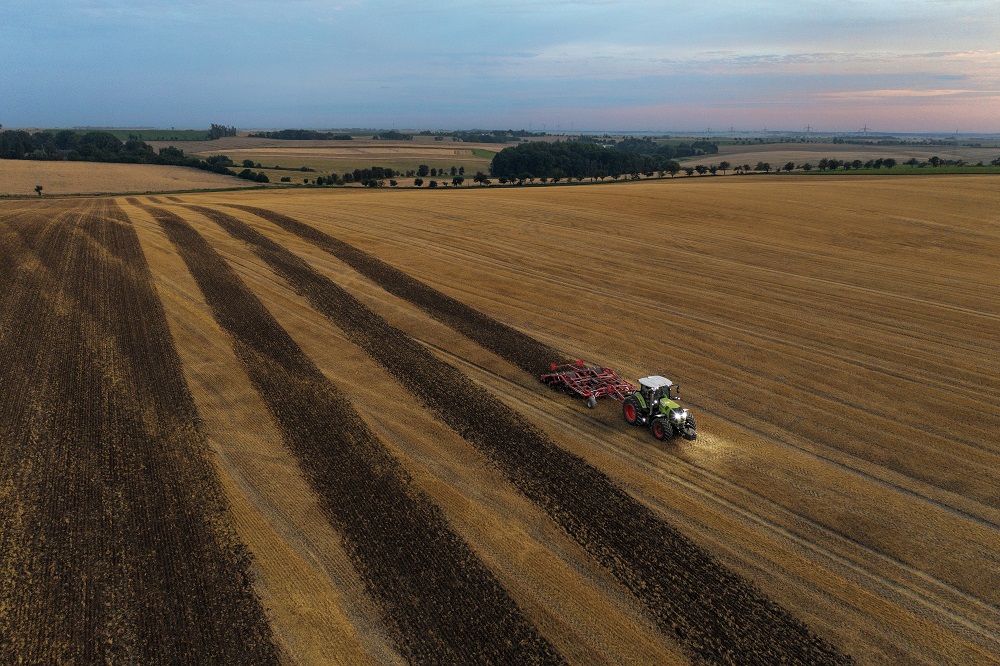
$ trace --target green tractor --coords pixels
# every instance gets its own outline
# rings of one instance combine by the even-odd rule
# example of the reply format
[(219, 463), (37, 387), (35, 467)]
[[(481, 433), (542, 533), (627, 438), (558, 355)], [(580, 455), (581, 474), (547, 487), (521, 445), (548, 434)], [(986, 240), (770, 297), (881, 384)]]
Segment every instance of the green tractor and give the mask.
[(639, 379), (639, 389), (626, 396), (623, 402), (623, 417), (628, 424), (640, 426), (648, 425), (654, 437), (660, 440), (669, 440), (678, 434), (687, 440), (696, 440), (696, 428), (695, 419), (688, 409), (681, 407), (677, 401), (679, 397), (679, 387), (664, 377), (656, 375)]

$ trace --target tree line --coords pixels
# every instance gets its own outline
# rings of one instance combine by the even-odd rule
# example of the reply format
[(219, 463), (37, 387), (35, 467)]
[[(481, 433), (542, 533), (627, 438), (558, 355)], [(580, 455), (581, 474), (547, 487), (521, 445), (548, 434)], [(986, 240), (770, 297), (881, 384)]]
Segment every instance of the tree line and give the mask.
[[(593, 143), (576, 141), (564, 142), (558, 141), (553, 143), (529, 142), (505, 148), (494, 156), (490, 169), (492, 175), (497, 178), (521, 182), (538, 178), (552, 179), (556, 182), (562, 178), (590, 179), (618, 178), (624, 175), (651, 175), (656, 172), (677, 172), (680, 166), (654, 143), (628, 144), (626, 149), (601, 146)], [(640, 152), (638, 148), (649, 148), (655, 152)]]
[(235, 137), (237, 134), (237, 130), (235, 126), (228, 126), (212, 123), (207, 137), (211, 140), (218, 139), (224, 137)]
[(133, 135), (128, 140), (123, 141), (110, 132), (102, 131), (79, 132), (71, 130), (63, 130), (56, 132), (43, 131), (32, 133), (21, 130), (0, 130), (0, 159), (29, 159), (59, 161), (64, 160), (111, 163), (150, 164), (190, 167), (225, 175), (231, 175), (260, 182), (268, 182), (266, 174), (253, 172), (246, 168), (239, 174), (229, 168), (235, 163), (224, 155), (214, 155), (203, 160), (185, 155), (184, 151), (173, 146), (168, 146), (157, 151)]
[(342, 140), (347, 141), (354, 139), (350, 134), (329, 132), (322, 132), (313, 130), (299, 129), (282, 129), (284, 130), (260, 132), (248, 134), (248, 138), (261, 138), (285, 140)]

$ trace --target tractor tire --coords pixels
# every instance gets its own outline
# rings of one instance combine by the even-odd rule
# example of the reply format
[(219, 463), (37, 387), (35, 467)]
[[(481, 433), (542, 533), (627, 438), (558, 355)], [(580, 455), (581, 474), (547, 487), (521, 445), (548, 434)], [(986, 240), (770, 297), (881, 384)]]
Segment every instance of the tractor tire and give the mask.
[(631, 396), (626, 398), (623, 404), (623, 417), (626, 422), (631, 425), (639, 425), (641, 421), (641, 408), (638, 402), (634, 397)]
[(597, 401), (595, 397), (591, 395), (586, 398), (586, 404), (589, 409), (593, 409), (596, 407)]
[(661, 417), (653, 420), (650, 425), (650, 429), (654, 437), (659, 440), (668, 440), (672, 438), (674, 434), (673, 426), (667, 419)]
[(694, 416), (689, 414), (686, 420), (685, 425), (682, 431), (684, 439), (689, 441), (693, 441), (697, 439), (696, 429), (696, 425)]

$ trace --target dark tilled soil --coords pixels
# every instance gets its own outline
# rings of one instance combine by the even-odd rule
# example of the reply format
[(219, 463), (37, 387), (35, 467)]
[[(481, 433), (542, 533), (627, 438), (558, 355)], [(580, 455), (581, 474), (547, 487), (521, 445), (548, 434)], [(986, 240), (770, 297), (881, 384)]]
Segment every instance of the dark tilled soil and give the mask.
[(566, 358), (559, 351), (433, 288), (379, 259), (343, 241), (283, 214), (252, 206), (229, 204), (229, 206), (255, 214), (312, 243), (339, 259), (389, 292), (411, 303), (475, 342), (535, 376), (548, 371), (551, 363)]
[[(850, 664), (853, 660), (813, 634), (808, 627), (708, 554), (582, 459), (556, 446), (549, 438), (460, 371), (441, 360), (293, 254), (232, 215), (201, 207), (190, 207), (216, 221), (233, 236), (247, 243), (272, 269), (416, 395), (435, 414), (494, 461), (521, 491), (550, 515), (567, 533), (596, 557), (643, 604), (662, 630), (681, 644), (697, 662), (735, 664)], [(496, 353), (515, 358), (523, 351), (504, 347)], [(551, 357), (524, 360), (527, 367), (535, 367)], [(403, 285), (388, 290), (407, 294)], [(298, 228), (282, 216), (283, 226)], [(461, 307), (450, 315), (462, 319)], [(275, 213), (268, 213), (268, 220), (280, 217)]]
[(278, 663), (264, 613), (252, 590), (247, 555), (233, 537), (202, 437), (195, 426), (197, 416), (138, 238), (117, 205), (103, 202), (81, 202), (55, 218), (44, 206), (13, 224), (0, 219), (0, 284), (11, 287), (0, 293), (0, 550), (0, 663), (137, 663), (148, 664), (207, 663), (256, 664)]
[(325, 506), (331, 523), (343, 536), (345, 546), (373, 598), (379, 602), (404, 656), (414, 663), (560, 663), (561, 658), (524, 615), (488, 569), (447, 524), (439, 508), (411, 485), (411, 478), (343, 396), (302, 351), (230, 267), (189, 223), (167, 210), (150, 208), (192, 273), (221, 327), (232, 336), (236, 353), (282, 429), (287, 445), (293, 450)]

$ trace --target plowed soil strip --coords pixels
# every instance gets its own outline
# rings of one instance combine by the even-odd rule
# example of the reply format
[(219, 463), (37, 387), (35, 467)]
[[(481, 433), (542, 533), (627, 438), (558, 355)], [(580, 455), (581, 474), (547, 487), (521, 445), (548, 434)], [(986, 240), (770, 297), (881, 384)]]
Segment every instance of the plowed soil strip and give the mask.
[(0, 540), (0, 663), (122, 663), (167, 664), (209, 661), (216, 663), (265, 664), (278, 662), (264, 614), (251, 589), (247, 556), (228, 530), (225, 511), (201, 435), (194, 426), (196, 415), (150, 274), (134, 230), (114, 203), (73, 203), (67, 214), (54, 216), (46, 209), (5, 229), (0, 220), (0, 265), (18, 269), (0, 298)]
[(255, 214), (310, 242), (339, 259), (387, 291), (417, 306), (436, 319), (513, 364), (536, 376), (548, 371), (550, 362), (560, 359), (564, 356), (551, 347), (433, 288), (385, 262), (349, 244), (288, 216), (265, 209), (246, 205), (226, 204), (231, 207)]
[(677, 639), (695, 658), (714, 663), (766, 664), (785, 663), (815, 664), (848, 663), (852, 660), (811, 633), (804, 624), (724, 566), (612, 482), (605, 474), (563, 449), (463, 373), (439, 358), (290, 252), (235, 217), (208, 208), (191, 206), (249, 245), (282, 278), (408, 388), (453, 429), (490, 457), (521, 491), (544, 510), (642, 601), (662, 630)]
[(527, 620), (489, 570), (448, 526), (440, 510), (411, 485), (411, 479), (342, 395), (303, 352), (216, 251), (186, 221), (167, 210), (150, 208), (192, 273), (220, 325), (233, 336), (235, 349), (324, 503), (372, 597), (380, 601), (403, 654), (411, 661), (441, 663), (547, 663), (562, 660)]

